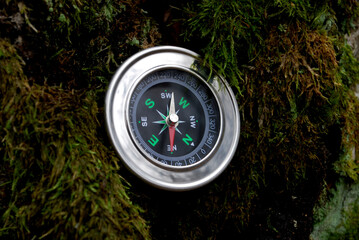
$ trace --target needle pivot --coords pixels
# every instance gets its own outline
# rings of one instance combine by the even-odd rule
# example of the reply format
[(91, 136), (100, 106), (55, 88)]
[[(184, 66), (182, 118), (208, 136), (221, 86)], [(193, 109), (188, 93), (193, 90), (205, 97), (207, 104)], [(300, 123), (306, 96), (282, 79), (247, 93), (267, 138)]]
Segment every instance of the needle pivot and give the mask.
[(174, 126), (178, 123), (179, 119), (178, 115), (176, 114), (170, 114), (168, 120), (168, 122), (170, 126)]

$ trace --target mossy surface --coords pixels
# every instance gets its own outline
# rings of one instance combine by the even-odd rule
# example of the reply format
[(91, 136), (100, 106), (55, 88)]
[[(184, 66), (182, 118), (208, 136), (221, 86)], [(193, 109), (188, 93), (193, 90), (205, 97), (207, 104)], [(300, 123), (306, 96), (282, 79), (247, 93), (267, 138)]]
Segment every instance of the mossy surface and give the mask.
[(2, 138), (1, 155), (1, 182), (2, 203), (0, 211), (2, 218), (1, 236), (5, 237), (18, 238), (33, 238), (80, 239), (87, 238), (98, 239), (137, 238), (141, 236), (146, 239), (149, 234), (145, 222), (140, 215), (141, 209), (132, 204), (126, 192), (128, 186), (118, 173), (117, 157), (96, 139), (96, 129), (100, 126), (96, 115), (98, 111), (93, 92), (71, 91), (45, 85), (30, 84), (23, 73), (21, 61), (15, 50), (9, 43), (2, 40), (0, 46), (2, 54), (0, 58), (2, 79), (1, 86), (1, 99), (2, 109), (0, 129)]
[[(333, 178), (333, 165), (335, 161), (336, 171), (357, 181), (358, 160), (351, 155), (353, 148), (358, 149), (358, 101), (352, 89), (358, 81), (358, 63), (344, 39), (344, 34), (349, 32), (350, 25), (358, 15), (358, 5), (355, 1), (340, 2), (326, 1), (319, 3), (311, 1), (215, 1), (208, 0), (192, 5), (187, 11), (191, 17), (187, 22), (186, 36), (189, 40), (198, 42), (206, 63), (229, 80), (236, 91), (242, 122), (241, 137), (237, 156), (233, 160), (230, 170), (218, 189), (233, 189), (216, 194), (223, 195), (214, 207), (214, 214), (203, 218), (220, 218), (219, 222), (227, 221), (228, 226), (249, 226), (253, 230), (238, 230), (247, 233), (251, 233), (261, 238), (269, 236), (279, 238), (302, 239), (308, 237), (311, 227), (305, 228), (306, 223), (312, 219), (312, 209), (325, 180)], [(282, 205), (272, 206), (266, 203), (265, 197)], [(288, 210), (300, 206), (302, 211)], [(218, 236), (229, 229), (223, 227)], [(261, 231), (263, 225), (268, 226)]]
[(359, 235), (359, 183), (351, 183), (342, 178), (330, 192), (328, 195), (322, 196), (321, 202), (315, 210), (315, 221), (316, 223), (310, 236), (313, 239), (321, 240), (322, 239), (358, 239)]
[[(148, 239), (150, 235), (147, 223), (142, 217), (142, 209), (137, 205), (132, 203), (128, 195), (129, 184), (119, 174), (119, 159), (109, 145), (103, 123), (103, 97), (112, 72), (129, 55), (143, 48), (153, 45), (159, 36), (155, 28), (134, 1), (121, 2), (47, 1), (35, 1), (28, 3), (17, 1), (1, 1), (0, 57), (1, 82), (0, 155), (1, 159), (0, 184), (1, 203), (0, 208), (1, 221), (0, 234), (1, 238), (40, 239)], [(128, 23), (127, 18), (137, 18), (136, 22)]]
[[(259, 0), (231, 1), (204, 0), (200, 1), (145, 0), (113, 1), (38, 0), (29, 2), (0, 0), (0, 52), (1, 70), (0, 155), (2, 163), (0, 167), (0, 237), (25, 238), (86, 238), (223, 239), (233, 237), (268, 239), (307, 239), (313, 228), (313, 209), (324, 187), (330, 188), (339, 176), (358, 184), (358, 126), (359, 105), (353, 89), (359, 81), (359, 65), (345, 39), (359, 13), (357, 1), (263, 1)], [(169, 43), (183, 46), (202, 54), (205, 64), (226, 78), (230, 82), (237, 97), (241, 116), (241, 134), (239, 147), (230, 165), (218, 179), (201, 189), (183, 193), (173, 193), (154, 189), (146, 185), (125, 170), (111, 147), (104, 130), (103, 103), (107, 86), (116, 68), (127, 58), (144, 48)], [(354, 218), (340, 222), (348, 230), (357, 223)], [(351, 215), (358, 208), (354, 206), (343, 215)], [(354, 232), (340, 233), (347, 237)]]

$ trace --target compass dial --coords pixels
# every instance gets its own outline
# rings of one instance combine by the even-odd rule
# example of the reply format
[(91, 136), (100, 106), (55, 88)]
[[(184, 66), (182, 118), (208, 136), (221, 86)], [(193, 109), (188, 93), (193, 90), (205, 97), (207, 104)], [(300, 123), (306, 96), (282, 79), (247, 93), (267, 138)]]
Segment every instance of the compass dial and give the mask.
[(114, 75), (107, 91), (105, 108), (107, 129), (111, 141), (121, 160), (134, 174), (146, 182), (158, 188), (174, 191), (183, 191), (198, 188), (210, 182), (222, 173), (228, 165), (235, 153), (239, 139), (240, 127), (240, 119), (236, 99), (231, 89), (226, 81), (203, 65), (197, 54), (187, 49), (170, 46), (160, 46), (144, 50), (134, 55), (124, 62)]
[(215, 147), (217, 141), (220, 136), (221, 114), (216, 98), (207, 83), (192, 73), (178, 69), (166, 69), (152, 72), (145, 77), (135, 88), (130, 98), (129, 111), (129, 123), (133, 138), (141, 150), (145, 152), (151, 159), (168, 166), (181, 167), (191, 166), (204, 160), (212, 151)]

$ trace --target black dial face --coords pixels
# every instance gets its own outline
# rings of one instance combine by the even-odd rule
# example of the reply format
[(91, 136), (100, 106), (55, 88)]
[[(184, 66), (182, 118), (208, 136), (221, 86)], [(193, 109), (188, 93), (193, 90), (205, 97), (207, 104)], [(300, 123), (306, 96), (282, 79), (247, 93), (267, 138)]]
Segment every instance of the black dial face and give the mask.
[(137, 145), (153, 159), (167, 165), (179, 167), (189, 166), (198, 163), (207, 157), (215, 147), (220, 135), (221, 123), (221, 115), (217, 101), (207, 84), (192, 74), (186, 71), (175, 69), (166, 69), (153, 72), (146, 76), (135, 88), (130, 98), (129, 109), (129, 124), (132, 135)]

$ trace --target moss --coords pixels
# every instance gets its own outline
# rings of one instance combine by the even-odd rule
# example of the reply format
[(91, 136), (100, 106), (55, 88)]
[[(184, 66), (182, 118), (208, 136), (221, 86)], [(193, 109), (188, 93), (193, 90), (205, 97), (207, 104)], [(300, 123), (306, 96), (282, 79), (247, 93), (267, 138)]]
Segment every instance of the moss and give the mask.
[[(119, 174), (119, 160), (108, 145), (107, 137), (103, 131), (103, 96), (112, 73), (122, 61), (137, 51), (155, 45), (160, 36), (155, 25), (139, 7), (139, 1), (114, 2), (110, 1), (39, 1), (28, 3), (17, 1), (1, 1), (0, 16), (1, 104), (0, 134), (1, 138), (0, 155), (2, 163), (0, 170), (0, 215), (2, 215), (0, 235), (5, 238), (83, 238), (105, 239), (132, 238), (149, 238), (149, 229), (146, 222), (141, 216), (143, 210), (131, 202), (128, 193), (129, 185)], [(130, 43), (134, 39), (138, 40), (135, 45)]]
[(0, 212), (2, 216), (0, 235), (4, 237), (30, 239), (36, 238), (77, 239), (91, 238), (95, 239), (149, 238), (148, 227), (140, 215), (142, 210), (131, 202), (127, 194), (128, 185), (118, 174), (118, 159), (104, 144), (98, 141), (96, 129), (100, 127), (97, 117), (98, 109), (93, 92), (71, 91), (45, 85), (30, 84), (23, 73), (21, 61), (15, 50), (8, 42), (1, 40), (0, 47), (2, 54), (0, 67), (1, 73), (1, 103), (0, 134), (2, 138), (2, 144), (0, 148), (1, 164), (1, 180), (0, 191), (3, 196)]
[(358, 239), (359, 220), (358, 216), (359, 210), (359, 184), (349, 184), (342, 179), (336, 183), (336, 188), (331, 190), (329, 196), (323, 196), (322, 205), (317, 207), (315, 213), (316, 220), (313, 231), (311, 235), (311, 239)]
[[(221, 187), (229, 185), (232, 190), (224, 191), (226, 196), (216, 208), (219, 213), (223, 208), (228, 212), (236, 211), (235, 216), (223, 214), (221, 219), (230, 219), (238, 225), (249, 223), (257, 203), (256, 198), (264, 195), (270, 189), (295, 195), (306, 193), (297, 191), (307, 184), (312, 184), (313, 194), (318, 194), (322, 184), (331, 170), (339, 149), (342, 160), (337, 163), (341, 172), (357, 179), (357, 160), (350, 158), (349, 162), (345, 158), (357, 143), (358, 117), (357, 113), (358, 103), (352, 88), (359, 81), (357, 63), (343, 37), (348, 30), (349, 25), (336, 17), (345, 5), (349, 12), (345, 16), (345, 21), (353, 21), (357, 13), (358, 4), (351, 1), (338, 3), (331, 1), (326, 1), (319, 4), (313, 1), (242, 1), (240, 5), (234, 1), (215, 1), (205, 0), (188, 9), (188, 13), (191, 17), (187, 22), (187, 36), (190, 41), (200, 40), (205, 63), (229, 80), (236, 91), (241, 114), (242, 126), (240, 143), (237, 156), (233, 159), (231, 171)], [(341, 139), (336, 147), (331, 147), (332, 129), (340, 128), (341, 134), (334, 136)], [(237, 192), (234, 198), (234, 188)]]
[[(340, 70), (338, 74), (341, 78), (343, 84), (347, 91), (341, 95), (340, 101), (343, 106), (344, 110), (341, 114), (342, 134), (341, 155), (334, 165), (335, 169), (340, 175), (348, 177), (357, 182), (359, 179), (359, 161), (358, 157), (359, 141), (358, 143), (359, 135), (359, 128), (358, 124), (359, 114), (359, 101), (353, 90), (355, 85), (358, 84), (358, 79), (359, 69), (358, 60), (355, 59), (348, 45), (346, 45), (342, 48), (340, 64)], [(352, 89), (346, 89), (351, 87)]]
[[(46, 81), (49, 85), (61, 85), (65, 87), (78, 89), (92, 87), (102, 88), (106, 87), (112, 74), (120, 64), (132, 54), (142, 49), (157, 45), (160, 35), (156, 25), (139, 6), (139, 1), (134, 0), (117, 2), (111, 1), (74, 1), (70, 0), (54, 1), (46, 1), (39, 0), (26, 3), (15, 1), (2, 4), (7, 7), (2, 10), (2, 15), (7, 16), (4, 20), (3, 27), (0, 32), (0, 36), (9, 38), (12, 43), (16, 43), (18, 49), (26, 62), (32, 61), (23, 69), (27, 73), (36, 75), (35, 79), (40, 85)], [(36, 27), (36, 31), (26, 23), (25, 18), (31, 19), (31, 26)], [(26, 9), (26, 13), (21, 12), (19, 5)], [(15, 15), (19, 20), (15, 26), (14, 21)]]
[[(358, 102), (352, 89), (359, 80), (359, 65), (343, 39), (358, 14), (358, 1), (291, 1), (287, 0), (265, 1), (256, 0), (236, 1), (189, 1), (183, 19), (175, 22), (176, 42), (183, 42), (177, 31), (184, 28), (185, 46), (202, 54), (207, 65), (230, 81), (236, 93), (240, 109), (242, 125), (240, 144), (232, 163), (220, 177), (204, 188), (187, 193), (175, 194), (167, 193), (143, 186), (125, 172), (118, 171), (120, 163), (109, 147), (103, 128), (103, 98), (112, 73), (125, 59), (142, 49), (162, 43), (158, 25), (165, 25), (173, 12), (182, 6), (184, 1), (158, 1), (162, 3), (178, 6), (169, 10), (162, 6), (163, 11), (145, 12), (140, 6), (150, 5), (150, 1), (111, 1), (37, 0), (31, 2), (1, 1), (0, 18), (1, 101), (0, 156), (4, 164), (0, 164), (0, 212), (3, 216), (0, 227), (2, 236), (24, 238), (64, 238), (71, 236), (86, 238), (90, 234), (95, 238), (113, 237), (121, 231), (120, 237), (149, 238), (149, 229), (142, 217), (150, 221), (154, 238), (226, 238), (235, 236), (246, 238), (249, 231), (260, 239), (264, 233), (270, 238), (306, 239), (311, 231), (312, 208), (325, 181), (329, 181), (333, 164), (337, 174), (358, 182), (358, 159), (353, 157), (353, 149), (358, 149)], [(131, 189), (118, 174), (124, 175), (135, 184)], [(355, 226), (355, 218), (342, 224), (348, 227)], [(130, 201), (129, 196), (140, 204), (144, 211)], [(295, 222), (299, 227), (287, 224)]]

